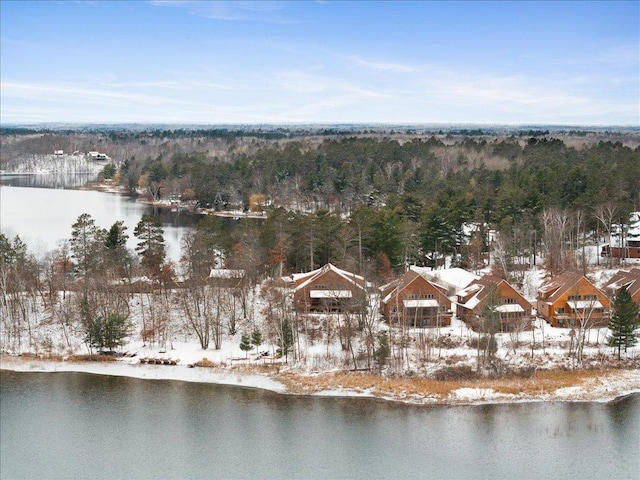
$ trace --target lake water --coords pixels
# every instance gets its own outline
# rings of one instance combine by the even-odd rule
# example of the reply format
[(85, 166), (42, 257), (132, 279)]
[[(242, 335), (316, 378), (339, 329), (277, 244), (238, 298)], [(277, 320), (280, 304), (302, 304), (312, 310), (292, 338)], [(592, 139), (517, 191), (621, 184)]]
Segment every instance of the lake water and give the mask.
[(0, 375), (0, 477), (4, 480), (18, 478), (124, 478), (131, 479), (158, 478), (343, 479), (638, 479), (639, 469), (640, 395), (628, 397), (611, 404), (579, 403), (545, 403), (456, 407), (413, 407), (372, 400), (292, 397), (263, 391), (214, 385), (101, 376), (76, 373), (21, 373), (2, 371)]
[(159, 216), (163, 227), (168, 259), (178, 262), (180, 255), (180, 239), (197, 222), (198, 216), (186, 213), (172, 212), (168, 209), (160, 209), (137, 202), (133, 199), (122, 195), (92, 191), (62, 189), (82, 185), (89, 180), (86, 175), (77, 175), (63, 177), (43, 175), (13, 176), (3, 176), (0, 191), (0, 227), (2, 232), (11, 236), (18, 234), (36, 254), (43, 254), (56, 248), (61, 241), (70, 239), (72, 225), (82, 213), (89, 213), (99, 227), (107, 229), (117, 221), (122, 220), (128, 228), (127, 232), (129, 236), (128, 247), (134, 250), (137, 240), (132, 233), (144, 213), (151, 213)]

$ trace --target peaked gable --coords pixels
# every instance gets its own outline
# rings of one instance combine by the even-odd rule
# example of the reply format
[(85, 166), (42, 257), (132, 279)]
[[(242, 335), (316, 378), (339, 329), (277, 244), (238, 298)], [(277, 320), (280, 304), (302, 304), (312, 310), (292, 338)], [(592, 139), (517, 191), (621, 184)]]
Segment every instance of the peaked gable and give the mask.
[(531, 306), (529, 302), (511, 285), (505, 279), (490, 275), (486, 275), (471, 283), (467, 288), (458, 294), (458, 303), (464, 308), (470, 310), (474, 310), (493, 292), (497, 292), (500, 299), (513, 298), (516, 303), (522, 306), (526, 312), (530, 312)]
[(340, 269), (329, 263), (321, 268), (308, 273), (308, 274), (299, 277), (295, 283), (294, 292), (303, 289), (324, 277), (333, 274), (342, 279), (355, 288), (365, 290), (364, 277)]
[(430, 281), (426, 278), (413, 270), (409, 270), (399, 278), (394, 281), (387, 284), (380, 288), (382, 299), (382, 303), (387, 303), (394, 297), (402, 294), (407, 289), (411, 287), (415, 287), (416, 283), (422, 285), (424, 290), (431, 290), (440, 294), (446, 298), (447, 294), (446, 290)]
[(622, 287), (626, 286), (629, 293), (636, 303), (640, 301), (640, 268), (633, 268), (629, 270), (620, 270), (605, 284), (603, 288), (614, 296), (615, 296)]
[(576, 288), (578, 284), (583, 278), (587, 281), (589, 285), (595, 289), (597, 289), (586, 277), (574, 272), (566, 272), (543, 285), (539, 290), (538, 298), (552, 303), (563, 296), (570, 290)]

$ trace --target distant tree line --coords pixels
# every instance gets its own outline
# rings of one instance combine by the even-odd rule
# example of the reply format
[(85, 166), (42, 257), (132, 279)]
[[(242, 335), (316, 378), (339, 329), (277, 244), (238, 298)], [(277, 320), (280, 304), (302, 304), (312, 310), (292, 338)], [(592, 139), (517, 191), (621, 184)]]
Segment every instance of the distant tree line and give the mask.
[[(408, 263), (435, 265), (446, 255), (456, 254), (455, 262), (473, 269), (489, 254), (489, 230), (497, 232), (493, 238), (502, 270), (510, 271), (514, 256), (531, 257), (535, 252), (544, 253), (552, 272), (582, 265), (574, 253), (576, 245), (610, 240), (631, 211), (640, 210), (640, 149), (636, 133), (600, 134), (600, 138), (621, 138), (627, 141), (595, 141), (596, 132), (583, 137), (578, 131), (555, 138), (546, 130), (522, 129), (498, 137), (487, 129), (452, 130), (426, 135), (410, 130), (405, 132), (343, 129), (274, 129), (205, 129), (99, 130), (60, 134), (52, 131), (12, 136), (2, 155), (16, 155), (21, 151), (51, 149), (51, 145), (98, 145), (115, 160), (105, 173), (134, 192), (141, 192), (156, 200), (169, 197), (212, 209), (264, 209), (268, 213), (264, 225), (242, 224), (243, 236), (224, 245), (223, 256), (233, 264), (234, 251), (251, 252), (264, 272), (274, 266), (284, 273), (314, 268), (329, 260), (361, 273), (401, 270)], [(266, 138), (265, 133), (286, 135), (280, 139)]]

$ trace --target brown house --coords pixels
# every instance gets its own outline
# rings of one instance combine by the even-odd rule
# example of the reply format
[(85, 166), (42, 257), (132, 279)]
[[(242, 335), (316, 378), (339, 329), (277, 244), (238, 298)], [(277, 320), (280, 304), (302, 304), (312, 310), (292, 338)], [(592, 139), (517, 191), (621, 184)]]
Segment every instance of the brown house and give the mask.
[(640, 309), (640, 268), (630, 268), (632, 269), (618, 271), (603, 287), (604, 290), (610, 298), (614, 298), (622, 287), (626, 286), (628, 291), (634, 301)]
[(388, 323), (401, 322), (408, 326), (421, 327), (446, 326), (450, 325), (452, 316), (451, 305), (446, 289), (436, 285), (414, 271), (409, 269), (403, 276), (380, 288), (381, 294), (381, 310)]
[(500, 331), (506, 331), (516, 328), (529, 328), (532, 317), (532, 306), (522, 295), (505, 280), (495, 276), (486, 275), (474, 281), (457, 294), (457, 302), (456, 313), (459, 318), (475, 328), (478, 324), (479, 320), (486, 317), (488, 310), (499, 315)]
[(336, 312), (353, 311), (367, 306), (367, 297), (365, 281), (363, 277), (340, 269), (329, 263), (319, 269), (303, 274), (295, 274), (288, 278), (289, 283), (293, 290), (294, 301), (296, 308), (299, 312)]
[(569, 272), (555, 278), (541, 287), (537, 297), (537, 313), (555, 327), (568, 327), (582, 323), (586, 326), (605, 326), (608, 320), (610, 305), (610, 301), (603, 291), (594, 286), (586, 277), (576, 273)]

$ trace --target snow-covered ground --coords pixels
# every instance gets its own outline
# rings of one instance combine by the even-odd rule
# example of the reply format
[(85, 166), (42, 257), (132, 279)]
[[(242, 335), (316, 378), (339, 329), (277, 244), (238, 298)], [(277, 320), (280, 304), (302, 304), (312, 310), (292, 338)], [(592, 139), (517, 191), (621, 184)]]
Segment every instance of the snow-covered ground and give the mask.
[[(376, 388), (364, 388), (330, 383), (309, 389), (298, 387), (313, 377), (337, 372), (357, 375), (367, 366), (365, 340), (359, 331), (353, 337), (353, 349), (344, 348), (339, 333), (348, 320), (338, 315), (308, 315), (300, 320), (295, 348), (298, 355), (290, 355), (286, 360), (275, 355), (277, 347), (265, 313), (267, 305), (263, 291), (258, 288), (246, 292), (247, 311), (240, 315), (238, 305), (234, 306), (235, 334), (229, 334), (231, 315), (226, 315), (222, 322), (224, 334), (219, 348), (215, 350), (213, 339), (206, 350), (202, 349), (195, 334), (185, 319), (176, 291), (166, 295), (134, 294), (129, 300), (132, 335), (120, 350), (124, 355), (107, 362), (78, 362), (72, 357), (89, 353), (77, 321), (70, 321), (68, 314), (73, 312), (73, 293), (57, 299), (55, 308), (43, 306), (41, 297), (33, 297), (12, 313), (4, 306), (0, 306), (0, 336), (1, 368), (28, 371), (72, 371), (153, 379), (163, 379), (227, 384), (266, 389), (283, 393), (310, 393), (318, 395), (367, 396), (417, 403), (465, 403), (546, 400), (609, 400), (617, 396), (640, 391), (640, 346), (633, 347), (625, 354), (623, 363), (617, 362), (614, 350), (606, 345), (607, 328), (587, 330), (582, 364), (568, 351), (576, 345), (570, 329), (553, 327), (541, 319), (536, 320), (532, 329), (514, 333), (500, 333), (496, 335), (498, 347), (495, 357), (500, 368), (513, 371), (531, 371), (596, 369), (603, 372), (598, 380), (579, 381), (577, 385), (566, 385), (534, 395), (514, 388), (499, 389), (472, 381), (460, 384), (444, 398), (431, 396), (428, 391), (405, 395)], [(450, 326), (429, 329), (393, 328), (377, 320), (373, 323), (373, 332), (385, 331), (389, 334), (390, 358), (381, 378), (430, 379), (444, 369), (474, 369), (478, 362), (478, 350), (471, 345), (477, 334), (454, 316)], [(160, 315), (166, 323), (165, 333), (153, 342), (142, 342), (142, 324), (154, 315)], [(543, 270), (530, 270), (524, 274), (523, 287), (525, 297), (534, 304), (535, 295), (545, 276)], [(242, 333), (251, 333), (255, 327), (261, 328), (265, 341), (258, 347), (246, 353), (239, 348)], [(617, 270), (600, 270), (591, 276), (599, 285), (607, 281)], [(10, 315), (19, 315), (20, 336), (10, 329)], [(165, 365), (141, 364), (141, 359), (149, 359)], [(373, 296), (372, 312), (378, 310)], [(27, 321), (20, 315), (27, 311)]]
[(1, 173), (6, 174), (36, 174), (89, 173), (99, 173), (110, 160), (96, 160), (87, 155), (81, 154), (72, 154), (56, 155), (52, 154), (42, 155), (32, 154), (34, 155), (26, 155), (18, 159), (12, 160), (5, 162), (4, 168)]
[[(220, 348), (203, 350), (194, 334), (190, 332), (176, 305), (172, 304), (171, 332), (162, 344), (145, 344), (137, 333), (120, 350), (126, 355), (103, 362), (74, 360), (72, 356), (89, 352), (80, 333), (69, 328), (64, 333), (60, 324), (49, 311), (37, 307), (30, 324), (32, 349), (25, 334), (20, 352), (11, 346), (5, 329), (0, 330), (0, 340), (4, 354), (1, 359), (0, 368), (13, 370), (54, 372), (71, 371), (142, 378), (226, 384), (265, 389), (280, 393), (375, 397), (418, 404), (441, 403), (493, 403), (544, 400), (578, 400), (607, 401), (619, 396), (640, 391), (640, 370), (631, 369), (606, 370), (596, 379), (532, 395), (515, 387), (506, 392), (485, 383), (478, 385), (472, 380), (461, 383), (444, 398), (419, 391), (409, 395), (377, 388), (366, 388), (329, 384), (309, 390), (300, 386), (316, 377), (335, 372), (345, 373), (353, 369), (352, 354), (343, 350), (337, 337), (330, 338), (300, 334), (298, 339), (300, 355), (294, 360), (290, 355), (288, 362), (275, 356), (276, 345), (266, 341), (257, 349), (267, 355), (258, 356), (255, 349), (248, 353), (240, 349), (240, 336), (250, 325), (239, 324), (236, 335), (225, 335)], [(406, 329), (405, 334), (410, 340), (410, 347), (403, 351), (394, 343), (400, 339), (400, 331), (378, 323), (376, 328), (389, 330), (392, 345), (393, 367), (382, 377), (427, 378), (444, 368), (475, 368), (478, 350), (469, 346), (469, 341), (477, 335), (454, 316), (451, 326), (434, 329)], [(542, 320), (537, 320), (534, 329), (517, 334), (497, 333), (498, 349), (495, 357), (509, 369), (572, 370), (578, 366), (567, 350), (572, 342), (570, 329), (554, 328)], [(609, 330), (602, 328), (588, 331), (583, 366), (594, 369), (615, 364), (615, 353), (604, 341)], [(142, 316), (149, 314), (148, 295), (135, 295), (131, 301), (131, 319), (135, 324), (134, 332), (140, 332)], [(259, 314), (263, 304), (256, 298), (252, 303), (254, 310), (250, 315), (257, 324), (265, 320)], [(639, 363), (640, 347), (635, 347), (626, 354), (627, 362)], [(322, 326), (330, 320), (319, 314), (309, 322)], [(164, 365), (141, 364), (141, 359), (150, 359), (158, 362), (165, 361)], [(363, 358), (356, 353), (360, 367), (365, 366)], [(355, 338), (355, 352), (363, 347)], [(428, 345), (421, 352), (418, 344)], [(335, 315), (330, 321), (340, 322)], [(199, 363), (212, 367), (193, 366)], [(361, 375), (355, 371), (347, 375)]]

